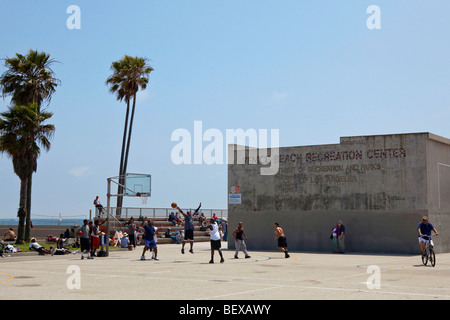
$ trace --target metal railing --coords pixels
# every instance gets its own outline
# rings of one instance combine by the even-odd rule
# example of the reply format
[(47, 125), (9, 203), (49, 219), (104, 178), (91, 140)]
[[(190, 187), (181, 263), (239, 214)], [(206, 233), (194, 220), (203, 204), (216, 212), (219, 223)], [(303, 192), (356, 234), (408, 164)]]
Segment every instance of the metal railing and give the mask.
[[(111, 216), (117, 219), (129, 219), (132, 217), (136, 219), (147, 217), (153, 219), (159, 218), (160, 219), (167, 219), (172, 212), (177, 214), (178, 210), (170, 208), (150, 208), (128, 207), (116, 208), (118, 207), (111, 207), (110, 212)], [(199, 209), (199, 214), (203, 213), (206, 218), (212, 218), (214, 213), (219, 219), (228, 219), (228, 211), (224, 209)], [(98, 210), (98, 209), (94, 207), (95, 217), (98, 218), (106, 218), (106, 208), (103, 208), (103, 212), (101, 215)], [(195, 209), (190, 208), (186, 209), (184, 208), (180, 208), (185, 212), (189, 211), (193, 212)]]

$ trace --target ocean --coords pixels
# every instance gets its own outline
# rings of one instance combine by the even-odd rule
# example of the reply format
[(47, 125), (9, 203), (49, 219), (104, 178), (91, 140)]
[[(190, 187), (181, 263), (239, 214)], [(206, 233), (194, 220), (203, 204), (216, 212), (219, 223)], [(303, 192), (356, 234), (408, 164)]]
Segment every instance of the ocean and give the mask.
[[(56, 218), (52, 218), (54, 219), (33, 219), (31, 220), (34, 226), (35, 225), (73, 225), (76, 221), (78, 226), (83, 225), (83, 220), (85, 219), (73, 218), (62, 218), (61, 220)], [(18, 218), (14, 218), (10, 219), (0, 219), (0, 225), (17, 225), (18, 223)]]

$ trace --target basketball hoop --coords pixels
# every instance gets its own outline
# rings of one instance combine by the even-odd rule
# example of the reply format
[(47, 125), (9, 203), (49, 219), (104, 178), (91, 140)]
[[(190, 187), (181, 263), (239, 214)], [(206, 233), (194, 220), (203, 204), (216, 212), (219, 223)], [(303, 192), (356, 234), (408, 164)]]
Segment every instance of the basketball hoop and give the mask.
[(149, 194), (147, 193), (138, 193), (140, 192), (136, 193), (136, 197), (137, 196), (141, 198), (141, 201), (143, 205), (147, 204), (147, 201), (149, 197)]

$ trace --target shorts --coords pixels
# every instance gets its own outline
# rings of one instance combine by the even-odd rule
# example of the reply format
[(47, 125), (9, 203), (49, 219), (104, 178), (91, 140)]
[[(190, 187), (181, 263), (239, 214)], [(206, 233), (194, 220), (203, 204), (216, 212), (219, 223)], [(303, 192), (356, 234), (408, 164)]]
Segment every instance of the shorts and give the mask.
[(150, 248), (152, 251), (152, 249), (157, 247), (156, 243), (155, 243), (154, 239), (150, 240), (148, 240), (144, 239), (145, 245), (146, 248)]
[(92, 249), (98, 249), (99, 247), (99, 239), (100, 241), (99, 237), (92, 237), (92, 241), (91, 246), (92, 244)]
[(221, 247), (221, 240), (210, 240), (211, 248), (211, 250), (219, 250)]
[(287, 238), (285, 236), (282, 236), (278, 237), (278, 247), (287, 248), (288, 244), (287, 246)]
[(80, 248), (81, 246), (80, 250), (83, 251), (90, 251), (90, 239), (88, 238), (80, 238)]
[(194, 241), (194, 231), (192, 230), (185, 230), (184, 240), (187, 240)]
[[(421, 237), (418, 238), (419, 243), (428, 241), (428, 239), (425, 239)], [(431, 246), (434, 246), (433, 240), (430, 241)]]

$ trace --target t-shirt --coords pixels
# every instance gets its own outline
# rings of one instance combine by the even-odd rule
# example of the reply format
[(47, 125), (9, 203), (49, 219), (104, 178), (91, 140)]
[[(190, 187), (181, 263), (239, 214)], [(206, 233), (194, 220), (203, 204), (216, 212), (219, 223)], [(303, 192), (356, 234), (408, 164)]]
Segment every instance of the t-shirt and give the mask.
[(210, 235), (210, 240), (216, 240), (214, 241), (220, 240), (220, 236), (218, 224), (216, 223), (212, 224), (211, 224), (213, 228), (213, 230), (211, 230)]
[(154, 240), (153, 237), (154, 237), (155, 229), (154, 227), (149, 225), (145, 225), (144, 228), (145, 232), (144, 235), (144, 239), (149, 241)]
[(80, 229), (82, 232), (81, 238), (89, 238), (89, 231), (90, 229), (88, 225), (84, 225), (80, 227)]
[(434, 226), (430, 223), (425, 224), (421, 222), (420, 222), (417, 229), (421, 229), (420, 230), (423, 236), (424, 235), (431, 236), (431, 232), (434, 228)]
[(185, 221), (185, 230), (194, 230), (193, 217), (190, 213), (186, 214)]

